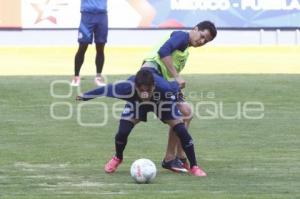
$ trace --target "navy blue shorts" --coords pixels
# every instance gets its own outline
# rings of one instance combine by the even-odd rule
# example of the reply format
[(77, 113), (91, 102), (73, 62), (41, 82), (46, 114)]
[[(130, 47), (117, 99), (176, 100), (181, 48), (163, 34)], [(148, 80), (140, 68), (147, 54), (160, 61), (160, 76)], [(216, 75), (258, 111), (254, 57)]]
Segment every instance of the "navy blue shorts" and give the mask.
[(153, 102), (133, 102), (135, 103), (127, 102), (127, 103), (124, 108), (121, 118), (127, 120), (132, 119), (136, 119), (140, 121), (146, 122), (147, 120), (147, 116), (148, 112), (154, 112), (158, 118), (162, 121), (180, 119), (182, 115), (176, 105), (176, 102), (166, 101), (168, 102), (161, 102), (157, 104)]
[(81, 19), (78, 34), (78, 42), (81, 43), (86, 43), (90, 44), (93, 42), (93, 38), (96, 44), (103, 44), (107, 42), (108, 28), (108, 20), (107, 13), (97, 13), (97, 14), (81, 12)]

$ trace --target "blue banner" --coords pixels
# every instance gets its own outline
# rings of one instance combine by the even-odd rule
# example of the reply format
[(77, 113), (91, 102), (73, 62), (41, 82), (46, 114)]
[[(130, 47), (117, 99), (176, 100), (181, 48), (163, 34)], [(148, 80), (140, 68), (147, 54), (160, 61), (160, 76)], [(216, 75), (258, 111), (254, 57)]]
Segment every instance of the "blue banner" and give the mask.
[[(147, 0), (140, 0), (138, 4), (144, 4), (144, 6), (138, 6), (144, 9), (143, 12), (149, 14), (141, 14), (142, 21), (146, 21), (148, 23), (140, 23), (139, 27), (159, 28), (182, 27), (193, 27), (199, 22), (205, 20), (209, 20), (215, 23), (217, 27), (230, 28), (245, 28), (268, 27), (300, 27), (300, 0)], [(137, 6), (132, 3), (132, 7)]]

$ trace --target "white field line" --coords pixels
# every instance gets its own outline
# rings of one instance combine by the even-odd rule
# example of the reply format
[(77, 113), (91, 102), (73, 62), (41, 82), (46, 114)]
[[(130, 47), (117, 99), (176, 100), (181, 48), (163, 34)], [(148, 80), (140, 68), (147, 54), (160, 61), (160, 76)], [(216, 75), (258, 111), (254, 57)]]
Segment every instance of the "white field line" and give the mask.
[(68, 176), (52, 175), (28, 175), (30, 176), (25, 176), (25, 178), (38, 179), (47, 179), (45, 180), (54, 179), (72, 179), (72, 177)]
[(38, 184), (39, 186), (49, 188), (55, 188), (72, 187), (109, 187), (107, 186), (112, 187), (110, 186), (116, 187), (120, 187), (126, 185), (133, 185), (135, 184), (117, 183), (113, 183), (97, 182), (83, 181), (78, 183), (66, 182), (61, 182), (56, 184), (52, 184), (42, 183)]
[(29, 169), (50, 169), (67, 168), (69, 164), (70, 163), (58, 164), (32, 164), (24, 162), (17, 162), (13, 165), (18, 168)]
[[(93, 195), (123, 195), (128, 194), (128, 193), (120, 191), (121, 192), (98, 192), (84, 191), (80, 191), (80, 194)], [(71, 195), (78, 193), (78, 192), (62, 191), (60, 192), (59, 190), (58, 194)]]

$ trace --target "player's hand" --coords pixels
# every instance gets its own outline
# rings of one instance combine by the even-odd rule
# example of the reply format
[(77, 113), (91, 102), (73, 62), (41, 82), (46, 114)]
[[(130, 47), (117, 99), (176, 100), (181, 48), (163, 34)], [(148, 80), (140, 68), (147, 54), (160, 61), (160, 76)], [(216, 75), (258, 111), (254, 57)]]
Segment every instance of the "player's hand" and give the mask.
[(77, 96), (76, 99), (76, 101), (83, 101), (83, 100), (82, 96)]
[(186, 83), (184, 79), (183, 80), (180, 76), (176, 76), (178, 77), (175, 77), (175, 79), (179, 85), (179, 86), (181, 89), (185, 88)]

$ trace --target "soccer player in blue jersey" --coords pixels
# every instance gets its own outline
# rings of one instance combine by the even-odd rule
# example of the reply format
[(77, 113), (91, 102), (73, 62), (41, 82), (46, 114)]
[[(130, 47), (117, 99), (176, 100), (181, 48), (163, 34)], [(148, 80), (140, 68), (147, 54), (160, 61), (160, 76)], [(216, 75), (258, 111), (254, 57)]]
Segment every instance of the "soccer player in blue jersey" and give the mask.
[(128, 137), (135, 125), (141, 121), (147, 122), (147, 112), (155, 112), (159, 119), (170, 126), (179, 138), (183, 149), (190, 163), (190, 167), (189, 172), (195, 176), (206, 176), (206, 174), (197, 164), (194, 150), (194, 146), (192, 138), (188, 132), (183, 122), (178, 114), (178, 110), (176, 104), (176, 97), (180, 89), (178, 84), (176, 81), (172, 82), (167, 81), (156, 72), (153, 68), (143, 67), (136, 75), (129, 78), (128, 81), (112, 84), (92, 90), (81, 95), (76, 98), (78, 100), (89, 100), (101, 96), (106, 96), (121, 99), (127, 101), (119, 125), (118, 131), (115, 137), (115, 146), (116, 152), (110, 161), (108, 161), (104, 168), (107, 173), (114, 173), (123, 160), (123, 152), (126, 146)]
[[(211, 41), (216, 37), (217, 33), (215, 25), (209, 21), (202, 21), (195, 26), (190, 32), (180, 31), (174, 31), (159, 44), (152, 51), (144, 60), (142, 67), (150, 67), (157, 71), (158, 74), (167, 80), (176, 80), (182, 89), (185, 87), (186, 81), (181, 77), (180, 73), (185, 66), (189, 55), (189, 47), (200, 47)], [(169, 139), (166, 154), (162, 163), (162, 167), (177, 172), (184, 172), (183, 167), (188, 169), (189, 167), (185, 157), (184, 152), (177, 137), (172, 128), (169, 128)], [(190, 106), (181, 98), (177, 103), (177, 108), (179, 109), (183, 116), (186, 128), (188, 128), (192, 118), (192, 112)]]
[(75, 71), (74, 77), (70, 85), (75, 87), (80, 85), (80, 75), (79, 77), (80, 70), (84, 61), (84, 56), (89, 44), (90, 44), (94, 41), (96, 48), (96, 56), (95, 60), (96, 68), (96, 73), (95, 82), (97, 86), (101, 86), (105, 85), (103, 77), (101, 75), (104, 63), (104, 51), (105, 43), (107, 42), (108, 28), (107, 3), (107, 0), (81, 0), (81, 19), (78, 33), (78, 37), (79, 47), (75, 56), (75, 62), (74, 73)]

